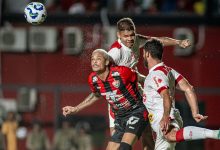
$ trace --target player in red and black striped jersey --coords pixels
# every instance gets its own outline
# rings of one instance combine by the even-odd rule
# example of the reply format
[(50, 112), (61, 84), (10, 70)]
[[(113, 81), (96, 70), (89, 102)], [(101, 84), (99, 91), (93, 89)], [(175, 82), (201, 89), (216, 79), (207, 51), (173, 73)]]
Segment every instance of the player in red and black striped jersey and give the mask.
[(106, 51), (101, 49), (96, 49), (92, 54), (91, 60), (91, 64), (93, 72), (89, 76), (88, 80), (92, 93), (83, 101), (75, 107), (69, 106), (65, 106), (63, 109), (63, 115), (73, 114), (89, 106), (102, 97), (110, 104), (111, 108), (115, 115), (115, 131), (110, 140), (107, 147), (107, 150), (112, 150), (116, 149), (123, 150), (130, 150), (135, 142), (141, 135), (146, 126), (147, 112), (142, 100), (142, 97), (138, 90), (137, 82), (138, 78), (137, 73), (133, 70), (127, 67), (119, 66), (109, 66), (109, 57)]
[(111, 108), (116, 115), (125, 115), (134, 109), (135, 109), (141, 105), (142, 105), (142, 97), (139, 92), (137, 86), (137, 75), (135, 71), (123, 66), (111, 66), (109, 69), (109, 73), (107, 77), (104, 81), (100, 79), (97, 73), (95, 72), (91, 73), (88, 80), (89, 80), (90, 87), (93, 93), (98, 93), (104, 97), (108, 102), (111, 106)]

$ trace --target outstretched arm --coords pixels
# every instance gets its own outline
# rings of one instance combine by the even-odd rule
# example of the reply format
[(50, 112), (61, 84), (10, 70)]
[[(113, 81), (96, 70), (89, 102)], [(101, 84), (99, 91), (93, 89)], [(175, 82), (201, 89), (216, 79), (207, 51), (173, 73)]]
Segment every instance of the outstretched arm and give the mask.
[(65, 116), (70, 114), (74, 114), (91, 105), (101, 97), (97, 94), (93, 93), (89, 94), (84, 100), (85, 101), (83, 101), (79, 104), (78, 105), (73, 107), (74, 106), (66, 106), (62, 108), (63, 112), (64, 117)]
[(175, 46), (176, 45), (182, 48), (186, 48), (190, 46), (191, 44), (189, 40), (190, 39), (178, 40), (172, 38), (166, 37), (152, 37), (152, 38), (160, 41), (163, 45), (164, 46)]
[(199, 110), (197, 101), (197, 97), (195, 92), (193, 86), (190, 85), (188, 81), (184, 78), (180, 80), (177, 85), (177, 89), (178, 89), (184, 92), (188, 103), (191, 109), (193, 118), (194, 118), (196, 122), (200, 122), (206, 119), (207, 119), (208, 116), (204, 116), (200, 114), (199, 115)]
[(186, 48), (192, 45), (191, 44), (191, 43), (189, 39), (179, 40), (167, 37), (154, 37), (146, 36), (138, 34), (137, 36), (138, 36), (143, 39), (147, 40), (154, 39), (159, 40), (163, 45), (164, 46), (176, 46), (176, 45), (182, 48)]

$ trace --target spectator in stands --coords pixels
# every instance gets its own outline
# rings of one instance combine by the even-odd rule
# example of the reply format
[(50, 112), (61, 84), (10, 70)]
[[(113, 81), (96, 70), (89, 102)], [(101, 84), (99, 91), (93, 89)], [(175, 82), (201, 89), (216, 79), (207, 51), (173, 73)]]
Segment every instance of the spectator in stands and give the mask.
[(180, 12), (178, 11), (182, 12), (186, 12), (191, 13), (193, 12), (193, 5), (195, 0), (178, 0), (177, 3), (177, 11)]
[(53, 142), (53, 150), (76, 150), (76, 132), (69, 122), (65, 120), (63, 120), (61, 124), (61, 129), (58, 130), (55, 134)]
[(17, 150), (17, 140), (16, 133), (18, 126), (18, 121), (16, 120), (16, 116), (15, 112), (8, 112), (6, 118), (7, 119), (3, 122), (2, 127), (2, 132), (6, 137), (6, 144), (7, 150)]
[(161, 9), (160, 7), (161, 12), (169, 13), (173, 13), (176, 12), (177, 6), (177, 1), (175, 0), (163, 0), (161, 3)]
[[(0, 122), (0, 150), (6, 150), (5, 143), (5, 139), (4, 135), (1, 130), (2, 128), (2, 122)], [(1, 119), (0, 118), (0, 120), (1, 120)]]
[(76, 141), (78, 148), (78, 150), (91, 150), (93, 149), (92, 138), (90, 134), (89, 135), (90, 127), (89, 123), (84, 121), (81, 121), (77, 123), (75, 127), (77, 132), (77, 137)]
[(46, 133), (42, 128), (42, 126), (40, 122), (38, 121), (34, 121), (33, 123), (33, 127), (32, 131), (28, 134), (26, 142), (26, 148), (29, 150), (49, 150), (51, 148), (50, 143), (48, 137)]
[(200, 15), (204, 15), (205, 11), (205, 4), (204, 0), (196, 0), (193, 5), (194, 11), (196, 14)]

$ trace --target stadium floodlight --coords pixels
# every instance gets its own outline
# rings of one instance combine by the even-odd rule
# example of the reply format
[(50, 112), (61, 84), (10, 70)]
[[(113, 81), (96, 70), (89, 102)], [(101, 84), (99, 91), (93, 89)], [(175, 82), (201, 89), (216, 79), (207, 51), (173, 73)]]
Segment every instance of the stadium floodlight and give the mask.
[(56, 28), (54, 27), (40, 27), (36, 26), (34, 27), (30, 27), (28, 36), (29, 34), (28, 42), (29, 50), (32, 52), (55, 52), (57, 49), (58, 44), (57, 39), (57, 37), (58, 33)]
[(174, 51), (174, 55), (177, 56), (188, 56), (192, 54), (194, 52), (195, 48), (193, 45), (194, 45), (194, 35), (191, 29), (187, 28), (176, 28), (174, 31), (174, 38), (180, 40), (189, 39), (191, 43), (191, 46), (186, 48), (182, 48), (178, 46), (175, 46)]
[(25, 28), (17, 27), (4, 27), (0, 29), (0, 50), (4, 52), (25, 52), (27, 48), (27, 33)]
[(83, 37), (83, 33), (80, 28), (76, 27), (67, 27), (63, 29), (63, 46), (64, 44), (63, 50), (64, 54), (71, 55), (76, 55), (81, 53), (83, 49), (83, 43), (84, 39)]

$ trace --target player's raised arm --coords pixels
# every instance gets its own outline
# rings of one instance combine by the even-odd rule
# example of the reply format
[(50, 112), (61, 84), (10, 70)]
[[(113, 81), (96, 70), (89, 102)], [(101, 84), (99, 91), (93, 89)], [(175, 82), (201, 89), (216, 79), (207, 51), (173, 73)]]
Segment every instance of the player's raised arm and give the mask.
[(143, 40), (146, 40), (155, 39), (159, 41), (164, 45), (162, 46), (175, 46), (177, 45), (182, 48), (186, 48), (192, 45), (191, 44), (191, 43), (189, 39), (179, 40), (168, 37), (154, 37), (146, 36), (138, 34), (136, 35)]
[(195, 92), (193, 86), (190, 85), (188, 81), (184, 78), (180, 80), (177, 85), (177, 89), (179, 89), (184, 92), (187, 100), (192, 112), (192, 115), (196, 122), (200, 122), (206, 119), (207, 119), (208, 116), (204, 116), (200, 114), (199, 115), (199, 110), (197, 101), (197, 97)]
[(191, 43), (189, 39), (179, 40), (167, 37), (152, 37), (152, 38), (160, 41), (163, 45), (164, 46), (175, 46), (176, 45), (182, 48), (186, 48), (192, 45), (191, 44)]
[(92, 94), (88, 94), (90, 95), (86, 97), (81, 103), (76, 106), (66, 106), (62, 108), (63, 112), (63, 115), (66, 116), (72, 114), (74, 114), (91, 105), (101, 97), (97, 94), (93, 93), (90, 93)]

